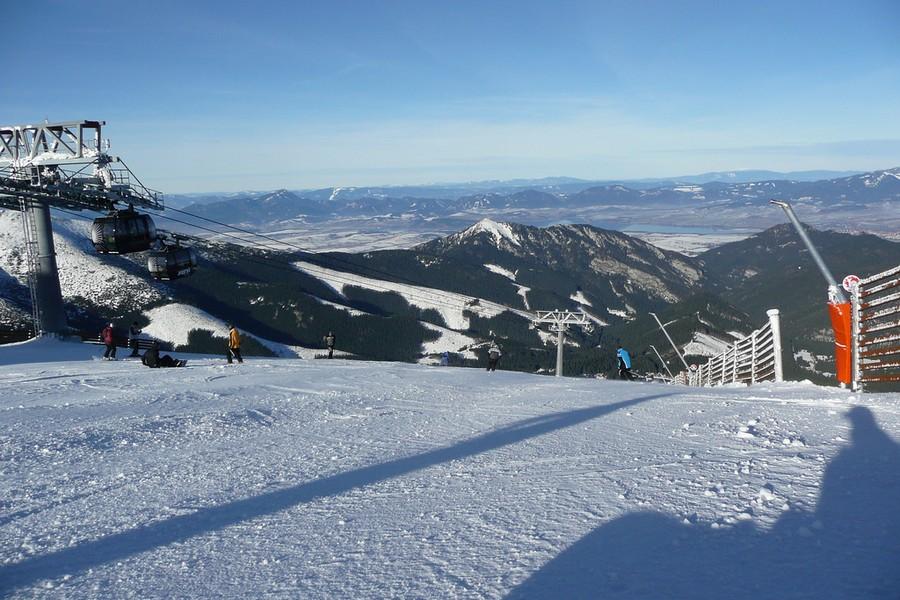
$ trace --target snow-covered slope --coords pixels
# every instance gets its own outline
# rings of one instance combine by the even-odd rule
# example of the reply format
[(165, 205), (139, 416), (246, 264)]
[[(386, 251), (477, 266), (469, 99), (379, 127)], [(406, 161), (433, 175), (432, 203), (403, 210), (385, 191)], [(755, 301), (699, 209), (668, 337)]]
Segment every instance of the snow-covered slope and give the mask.
[[(900, 394), (860, 396), (804, 384), (701, 389), (387, 363), (253, 359), (227, 368), (220, 360), (195, 361), (189, 368), (149, 370), (134, 362), (83, 361), (0, 366), (0, 596), (45, 598), (200, 597), (255, 598), (896, 598), (900, 593), (900, 445)], [(0, 361), (28, 351), (28, 344), (0, 350)]]
[[(59, 270), (61, 291), (65, 299), (85, 298), (94, 304), (108, 307), (114, 310), (126, 309), (165, 299), (168, 295), (166, 285), (150, 282), (134, 273), (139, 267), (125, 258), (118, 256), (98, 256), (90, 241), (89, 222), (59, 218), (54, 218), (54, 242)], [(26, 268), (21, 216), (17, 211), (0, 210), (0, 269), (26, 284)]]
[(450, 329), (465, 330), (469, 328), (469, 319), (462, 313), (471, 312), (483, 317), (494, 317), (508, 310), (529, 318), (530, 314), (524, 311), (517, 311), (496, 303), (461, 294), (430, 288), (375, 279), (331, 269), (299, 260), (295, 265), (300, 270), (321, 280), (343, 295), (345, 287), (350, 286), (360, 287), (378, 292), (394, 292), (400, 294), (411, 305), (419, 308), (436, 310)]
[[(225, 321), (212, 316), (198, 308), (177, 303), (173, 303), (151, 309), (144, 314), (151, 323), (142, 329), (144, 334), (153, 338), (168, 341), (177, 346), (187, 346), (190, 331), (205, 331), (222, 339), (223, 349), (228, 335), (228, 325)], [(243, 332), (244, 336), (252, 337), (280, 357), (291, 358), (314, 358), (316, 350), (299, 346), (291, 346), (265, 339), (248, 332)]]

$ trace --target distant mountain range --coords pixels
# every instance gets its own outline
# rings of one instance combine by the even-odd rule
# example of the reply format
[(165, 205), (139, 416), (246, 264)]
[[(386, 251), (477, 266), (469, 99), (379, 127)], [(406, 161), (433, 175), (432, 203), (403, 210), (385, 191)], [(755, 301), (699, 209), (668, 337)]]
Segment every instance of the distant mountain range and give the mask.
[(279, 191), (230, 196), (224, 199), (205, 198), (203, 202), (189, 205), (184, 210), (202, 217), (265, 231), (301, 223), (315, 223), (329, 220), (378, 217), (387, 220), (405, 220), (404, 228), (414, 221), (426, 222), (446, 233), (457, 230), (460, 222), (476, 222), (486, 216), (499, 220), (543, 226), (560, 222), (581, 222), (609, 229), (627, 229), (636, 225), (662, 231), (672, 226), (726, 230), (758, 230), (784, 221), (784, 215), (767, 204), (772, 197), (796, 203), (803, 218), (818, 227), (850, 231), (900, 232), (900, 167), (887, 170), (812, 181), (788, 178), (746, 182), (738, 175), (725, 182), (716, 174), (696, 176), (697, 183), (683, 182), (648, 185), (581, 182), (553, 183), (513, 189), (480, 190), (456, 188), (338, 188), (305, 192)]
[[(151, 334), (185, 350), (221, 353), (227, 320), (249, 334), (247, 353), (313, 356), (328, 331), (336, 332), (339, 349), (355, 356), (381, 360), (434, 361), (441, 351), (451, 351), (455, 365), (477, 365), (488, 339), (497, 338), (505, 348), (503, 368), (549, 372), (555, 363), (554, 336), (531, 325), (530, 312), (540, 309), (570, 309), (588, 312), (594, 327), (589, 331), (572, 329), (566, 362), (570, 374), (609, 374), (614, 371), (613, 348), (619, 340), (632, 350), (638, 372), (662, 370), (648, 346), (653, 343), (675, 367), (674, 355), (647, 312), (654, 311), (667, 321), (677, 344), (699, 360), (764, 322), (766, 308), (782, 309), (788, 377), (821, 380), (832, 369), (824, 284), (793, 230), (782, 225), (692, 257), (660, 249), (624, 233), (581, 224), (540, 228), (484, 219), (468, 228), (410, 249), (358, 253), (276, 252), (200, 240), (194, 242), (202, 257), (201, 268), (190, 278), (163, 284), (149, 279), (141, 255), (100, 257), (92, 251), (84, 221), (57, 220), (56, 241), (70, 323), (91, 331), (110, 318), (124, 326), (136, 319)], [(900, 244), (876, 236), (814, 231), (811, 235), (837, 275), (873, 273), (900, 264)], [(19, 246), (20, 225), (17, 212), (0, 211), (0, 329), (25, 328), (30, 314)], [(887, 177), (869, 180), (871, 187), (886, 184)]]
[[(859, 174), (859, 171), (836, 171), (818, 170), (783, 172), (760, 170), (736, 170), (663, 178), (621, 179), (611, 180), (589, 180), (570, 177), (550, 177), (531, 179), (492, 180), (458, 183), (444, 183), (402, 186), (358, 186), (292, 190), (297, 196), (315, 200), (378, 197), (452, 198), (479, 193), (511, 194), (523, 190), (534, 190), (558, 193), (571, 193), (598, 186), (622, 185), (636, 189), (669, 186), (687, 183), (700, 184), (718, 181), (730, 183), (783, 180), (796, 181), (815, 181), (839, 178)], [(225, 193), (217, 192), (167, 195), (167, 200), (171, 205), (181, 208), (194, 204), (204, 204), (242, 197), (259, 197), (274, 193), (270, 191), (246, 191)]]

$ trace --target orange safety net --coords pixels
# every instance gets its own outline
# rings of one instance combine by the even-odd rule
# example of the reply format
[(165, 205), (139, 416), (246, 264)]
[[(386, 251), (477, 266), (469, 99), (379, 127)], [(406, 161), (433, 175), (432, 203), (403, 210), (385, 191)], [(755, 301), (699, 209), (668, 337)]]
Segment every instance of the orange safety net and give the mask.
[(843, 303), (829, 303), (828, 308), (834, 334), (835, 352), (835, 363), (837, 379), (840, 383), (851, 384), (852, 374), (851, 337), (852, 333), (851, 316), (851, 305), (848, 301)]

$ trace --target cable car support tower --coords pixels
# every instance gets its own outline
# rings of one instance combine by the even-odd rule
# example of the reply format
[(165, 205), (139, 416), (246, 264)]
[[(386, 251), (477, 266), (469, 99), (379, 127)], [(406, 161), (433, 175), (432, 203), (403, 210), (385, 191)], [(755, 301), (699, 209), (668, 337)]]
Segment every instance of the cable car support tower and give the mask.
[[(115, 211), (120, 204), (160, 210), (164, 208), (162, 194), (144, 187), (119, 158), (106, 154), (110, 144), (100, 136), (104, 121), (78, 121), (30, 125), (0, 126), (0, 208), (21, 211), (25, 236), (25, 250), (29, 287), (31, 292), (35, 335), (48, 334), (64, 336), (69, 333), (61, 291), (52, 230), (51, 207), (69, 210)], [(95, 247), (104, 252), (94, 239)]]
[(565, 335), (570, 325), (580, 326), (587, 331), (591, 330), (592, 326), (586, 314), (582, 312), (564, 311), (557, 310), (551, 311), (538, 311), (532, 322), (535, 326), (545, 324), (550, 325), (550, 330), (557, 332), (557, 351), (555, 377), (563, 377), (563, 353), (565, 342)]

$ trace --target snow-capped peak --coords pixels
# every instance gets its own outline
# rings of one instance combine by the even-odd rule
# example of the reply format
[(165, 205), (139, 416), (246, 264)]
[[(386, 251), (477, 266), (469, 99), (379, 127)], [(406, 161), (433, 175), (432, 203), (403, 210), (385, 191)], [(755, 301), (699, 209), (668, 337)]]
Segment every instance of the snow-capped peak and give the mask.
[(887, 179), (892, 178), (900, 180), (900, 168), (896, 168), (878, 172), (868, 173), (863, 176), (863, 182), (866, 187), (877, 187), (884, 181)]
[(467, 237), (479, 233), (484, 232), (493, 236), (494, 240), (497, 245), (504, 239), (515, 245), (520, 245), (520, 240), (509, 224), (494, 221), (488, 218), (485, 218), (480, 221), (463, 232), (462, 237)]

